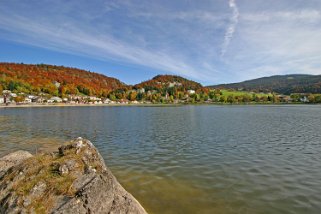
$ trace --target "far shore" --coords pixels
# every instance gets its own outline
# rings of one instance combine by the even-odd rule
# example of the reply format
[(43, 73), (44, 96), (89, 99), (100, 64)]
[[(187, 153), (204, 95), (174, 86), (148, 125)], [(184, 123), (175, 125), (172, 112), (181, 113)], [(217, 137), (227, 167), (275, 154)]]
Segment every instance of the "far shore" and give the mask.
[(319, 104), (303, 103), (232, 103), (234, 104), (226, 103), (173, 103), (140, 103), (130, 103), (124, 104), (126, 103), (104, 104), (80, 104), (58, 103), (44, 103), (42, 104), (38, 103), (36, 104), (12, 104), (6, 105), (0, 104), (0, 109), (3, 108), (21, 108), (42, 107), (106, 107), (111, 106), (109, 107), (124, 106), (131, 106), (152, 107), (164, 107), (194, 105), (199, 105), (232, 106), (265, 106), (263, 105), (270, 106), (274, 106), (295, 105), (317, 105)]
[(39, 107), (93, 107), (116, 106), (181, 106), (185, 104), (163, 104), (159, 103), (155, 104), (144, 103), (136, 104), (138, 103), (126, 104), (119, 103), (115, 104), (73, 104), (63, 103), (41, 104), (37, 103), (39, 104), (18, 104), (0, 105), (0, 108), (20, 108)]

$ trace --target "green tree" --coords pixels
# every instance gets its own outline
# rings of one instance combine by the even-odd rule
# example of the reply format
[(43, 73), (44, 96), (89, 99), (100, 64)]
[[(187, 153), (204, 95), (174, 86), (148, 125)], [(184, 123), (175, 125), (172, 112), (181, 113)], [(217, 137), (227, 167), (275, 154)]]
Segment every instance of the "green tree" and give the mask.
[(220, 96), (219, 98), (219, 102), (224, 103), (228, 102), (227, 101), (227, 100), (226, 96)]
[(116, 97), (115, 94), (111, 93), (110, 95), (109, 93), (109, 99), (113, 101), (116, 101)]
[(227, 98), (227, 102), (230, 103), (234, 103), (235, 101), (235, 99), (233, 95), (229, 95)]
[(311, 103), (315, 103), (315, 96), (312, 94), (311, 93), (308, 97), (309, 102)]

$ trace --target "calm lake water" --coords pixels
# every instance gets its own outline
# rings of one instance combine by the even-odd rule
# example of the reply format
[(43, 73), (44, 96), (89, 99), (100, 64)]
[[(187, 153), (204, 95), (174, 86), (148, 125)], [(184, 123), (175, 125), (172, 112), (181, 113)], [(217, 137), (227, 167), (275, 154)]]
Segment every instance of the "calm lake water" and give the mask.
[(0, 156), (18, 149), (26, 149), (32, 152), (51, 148), (65, 141), (81, 136), (92, 141), (100, 151), (109, 167), (123, 186), (137, 198), (146, 209), (150, 213), (257, 213), (320, 213), (321, 207), (321, 106), (298, 105), (296, 106), (192, 106), (170, 107), (64, 107), (0, 109)]

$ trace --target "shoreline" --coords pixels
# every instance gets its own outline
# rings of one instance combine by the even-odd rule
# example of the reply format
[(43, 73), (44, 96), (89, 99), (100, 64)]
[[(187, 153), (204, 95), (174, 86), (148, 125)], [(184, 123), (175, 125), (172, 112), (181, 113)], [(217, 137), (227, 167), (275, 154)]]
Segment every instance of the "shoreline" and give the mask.
[(137, 106), (144, 107), (178, 107), (190, 105), (195, 106), (199, 105), (200, 106), (207, 106), (211, 105), (216, 106), (272, 106), (301, 105), (313, 105), (313, 106), (317, 105), (321, 105), (321, 104), (305, 103), (243, 103), (235, 104), (237, 103), (232, 104), (226, 103), (176, 103), (178, 104), (170, 103), (161, 104), (163, 103), (152, 104), (144, 103), (139, 104), (135, 103), (131, 104), (68, 104), (56, 103), (54, 104), (30, 104), (8, 105), (0, 105), (0, 109), (3, 108), (3, 109), (8, 108), (31, 108), (36, 107), (34, 108), (47, 107), (109, 107), (131, 106), (133, 107)]
[(150, 107), (156, 106), (154, 107), (161, 106), (182, 106), (186, 104), (21, 104), (18, 105), (7, 105), (9, 106), (4, 105), (0, 105), (0, 108), (23, 108), (42, 107), (104, 107), (108, 106), (112, 107), (121, 106), (140, 106), (144, 107), (145, 106), (147, 107), (152, 106)]

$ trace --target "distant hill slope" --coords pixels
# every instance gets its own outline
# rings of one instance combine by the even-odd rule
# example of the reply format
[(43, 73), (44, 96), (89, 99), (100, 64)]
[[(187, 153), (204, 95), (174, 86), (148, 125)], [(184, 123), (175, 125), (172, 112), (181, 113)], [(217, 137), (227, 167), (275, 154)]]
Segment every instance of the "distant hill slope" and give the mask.
[(214, 88), (225, 89), (242, 90), (246, 91), (263, 92), (274, 92), (282, 94), (301, 93), (321, 93), (321, 75), (312, 75), (296, 74), (291, 75), (280, 75), (255, 79), (242, 82), (239, 83), (225, 84), (210, 86), (208, 87)]
[(0, 63), (0, 89), (6, 89), (14, 91), (29, 93), (34, 93), (45, 92), (53, 95), (72, 94), (76, 94), (81, 93), (87, 95), (107, 96), (110, 91), (123, 87), (128, 87), (117, 79), (100, 74), (79, 69), (59, 66), (40, 64), (36, 65), (9, 63)]
[(179, 76), (171, 75), (158, 75), (156, 76), (150, 80), (135, 85), (134, 88), (144, 88), (148, 90), (151, 89), (161, 89), (165, 88), (172, 87), (180, 88), (186, 90), (196, 90), (204, 88), (201, 84), (194, 81), (189, 80)]

